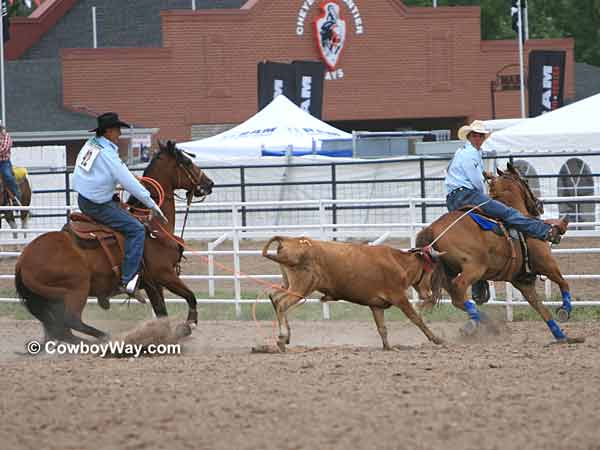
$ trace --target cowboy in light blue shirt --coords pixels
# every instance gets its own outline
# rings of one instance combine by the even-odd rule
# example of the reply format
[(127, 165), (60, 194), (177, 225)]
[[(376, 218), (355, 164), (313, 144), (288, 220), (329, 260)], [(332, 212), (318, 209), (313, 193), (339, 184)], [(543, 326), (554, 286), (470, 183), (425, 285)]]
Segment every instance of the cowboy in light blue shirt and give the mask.
[[(82, 212), (93, 219), (122, 233), (125, 237), (125, 256), (122, 267), (122, 276), (116, 294), (124, 293), (144, 302), (146, 301), (138, 289), (140, 264), (143, 256), (145, 230), (141, 222), (119, 206), (112, 198), (118, 184), (149, 208), (152, 214), (166, 223), (167, 219), (147, 191), (128, 169), (119, 157), (117, 144), (121, 133), (121, 127), (130, 127), (125, 122), (121, 122), (116, 113), (105, 113), (98, 117), (98, 126), (95, 130), (96, 136), (88, 140), (78, 155), (73, 176), (74, 189), (78, 192), (78, 205)], [(106, 310), (110, 304), (101, 304)]]
[(484, 169), (483, 160), (480, 151), (467, 141), (464, 146), (457, 151), (448, 169), (447, 175), (445, 179), (445, 185), (448, 194), (461, 187), (477, 191), (485, 194), (484, 183)]
[[(489, 132), (482, 121), (475, 121), (469, 125), (461, 127), (458, 134), (459, 139), (467, 141), (464, 146), (457, 151), (448, 168), (445, 183), (447, 191), (446, 203), (450, 212), (466, 206), (478, 206), (486, 215), (499, 219), (508, 226), (516, 229), (527, 235), (543, 240), (548, 240), (554, 243), (559, 243), (562, 235), (566, 230), (566, 222), (559, 227), (550, 225), (540, 220), (526, 217), (517, 210), (490, 198), (485, 191), (483, 178), (491, 176), (485, 173), (481, 153), (481, 147)], [(489, 297), (489, 290), (486, 282), (482, 280), (473, 285), (472, 294), (477, 303), (485, 303)], [(472, 301), (466, 300), (465, 307), (471, 307)]]

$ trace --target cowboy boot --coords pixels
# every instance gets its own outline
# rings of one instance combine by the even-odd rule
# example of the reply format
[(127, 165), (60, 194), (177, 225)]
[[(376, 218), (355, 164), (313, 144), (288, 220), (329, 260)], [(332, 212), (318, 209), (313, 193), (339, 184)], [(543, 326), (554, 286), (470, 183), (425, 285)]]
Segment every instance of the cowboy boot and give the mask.
[(568, 216), (564, 215), (559, 219), (550, 219), (543, 221), (551, 226), (547, 236), (547, 240), (554, 244), (559, 244), (563, 235), (566, 233), (569, 223)]
[(123, 294), (127, 295), (130, 297), (134, 298), (142, 304), (146, 304), (147, 300), (146, 298), (138, 286), (139, 278), (139, 274), (136, 274), (130, 281), (125, 284), (121, 282), (117, 288), (116, 295)]

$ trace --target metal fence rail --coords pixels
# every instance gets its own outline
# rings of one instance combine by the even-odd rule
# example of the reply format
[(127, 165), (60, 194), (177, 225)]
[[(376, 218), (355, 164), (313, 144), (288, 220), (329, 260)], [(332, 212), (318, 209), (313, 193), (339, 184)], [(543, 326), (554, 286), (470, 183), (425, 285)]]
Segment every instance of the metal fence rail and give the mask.
[[(203, 168), (216, 182), (213, 193), (205, 202), (214, 206), (208, 210), (194, 211), (190, 217), (191, 224), (199, 226), (228, 224), (229, 214), (227, 204), (234, 202), (250, 203), (241, 209), (239, 225), (258, 225), (267, 222), (280, 222), (313, 223), (315, 208), (309, 205), (291, 205), (289, 209), (273, 206), (274, 201), (314, 199), (351, 200), (357, 198), (384, 198), (415, 197), (433, 199), (444, 195), (443, 172), (450, 158), (443, 156), (432, 157), (424, 156), (409, 158), (318, 163), (268, 164), (260, 164), (241, 166), (212, 166)], [(600, 209), (595, 206), (599, 202), (591, 198), (600, 190), (600, 152), (586, 152), (581, 154), (561, 153), (552, 154), (526, 153), (507, 155), (490, 155), (484, 157), (489, 170), (505, 166), (506, 161), (529, 164), (526, 175), (534, 191), (544, 197), (557, 197), (570, 200), (559, 203), (546, 198), (547, 216), (558, 216), (559, 212), (568, 214), (572, 222), (591, 222), (600, 220)], [(57, 171), (32, 171), (28, 174), (33, 183), (33, 205), (76, 205), (76, 195), (71, 186), (71, 170)], [(382, 204), (359, 205), (332, 203), (325, 208), (332, 224), (363, 221), (372, 223), (397, 222), (405, 215), (406, 205)], [(49, 208), (34, 215), (31, 225), (36, 227), (51, 226), (57, 227), (66, 216), (63, 210)], [(446, 210), (442, 200), (438, 203), (420, 203), (417, 212), (420, 222), (425, 223), (433, 220)], [(577, 173), (566, 163), (561, 162), (549, 173), (540, 168), (553, 161), (576, 160), (582, 161)], [(368, 178), (357, 175), (369, 173)], [(534, 170), (538, 160), (540, 167)]]

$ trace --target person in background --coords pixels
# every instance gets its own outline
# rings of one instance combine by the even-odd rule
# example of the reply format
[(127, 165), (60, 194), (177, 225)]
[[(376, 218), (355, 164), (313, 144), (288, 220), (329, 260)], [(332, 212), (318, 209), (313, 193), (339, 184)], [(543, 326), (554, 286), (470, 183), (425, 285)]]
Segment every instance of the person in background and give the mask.
[(116, 293), (129, 295), (144, 303), (145, 299), (139, 291), (139, 272), (143, 255), (145, 232), (145, 228), (139, 220), (120, 207), (119, 203), (113, 200), (113, 195), (118, 184), (151, 210), (151, 215), (165, 223), (169, 222), (149, 193), (129, 170), (119, 156), (118, 143), (122, 127), (131, 127), (126, 123), (121, 121), (116, 113), (108, 112), (97, 117), (97, 127), (93, 130), (96, 135), (87, 141), (78, 154), (73, 175), (74, 188), (78, 193), (78, 205), (81, 211), (95, 220), (120, 232), (125, 236), (125, 256), (122, 267), (121, 281)]
[(17, 204), (21, 204), (20, 200), (21, 196), (19, 188), (14, 175), (11, 160), (12, 139), (1, 120), (0, 122), (0, 173), (5, 184), (16, 201)]

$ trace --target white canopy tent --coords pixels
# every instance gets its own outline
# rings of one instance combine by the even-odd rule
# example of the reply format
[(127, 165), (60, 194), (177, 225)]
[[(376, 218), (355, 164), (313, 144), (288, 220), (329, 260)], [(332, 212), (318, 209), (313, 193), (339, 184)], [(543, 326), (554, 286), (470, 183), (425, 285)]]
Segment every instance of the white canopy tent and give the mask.
[(600, 122), (597, 115), (600, 110), (600, 93), (572, 104), (560, 108), (554, 111), (527, 120), (493, 133), (485, 142), (485, 149), (498, 152), (542, 151), (547, 152), (581, 151), (600, 150)]
[(297, 106), (283, 95), (279, 95), (274, 100), (255, 115), (243, 123), (223, 133), (201, 140), (185, 142), (177, 144), (179, 148), (194, 153), (198, 159), (256, 158), (263, 156), (322, 154), (328, 156), (352, 156), (349, 143), (349, 150), (330, 153), (324, 153), (320, 152), (322, 141), (328, 139), (346, 139), (351, 140), (352, 135), (336, 128), (314, 117)]

